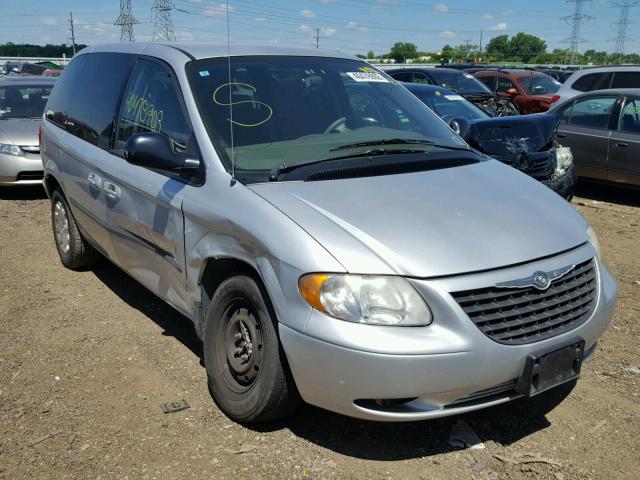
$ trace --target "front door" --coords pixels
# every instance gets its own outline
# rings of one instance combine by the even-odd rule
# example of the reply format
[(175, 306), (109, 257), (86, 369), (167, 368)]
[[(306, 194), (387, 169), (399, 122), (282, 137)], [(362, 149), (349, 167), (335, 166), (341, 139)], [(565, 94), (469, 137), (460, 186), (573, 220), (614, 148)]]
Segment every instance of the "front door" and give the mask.
[[(191, 307), (186, 294), (186, 285), (182, 201), (185, 188), (194, 188), (178, 177), (130, 164), (121, 158), (109, 166), (103, 186), (115, 258), (120, 266), (149, 289), (182, 311), (189, 312)], [(135, 69), (124, 96), (116, 130), (115, 153), (122, 156), (127, 139), (133, 134), (143, 132), (158, 132), (167, 136), (176, 152), (186, 151), (192, 137), (175, 78), (171, 70), (160, 62), (142, 59)]]
[(628, 97), (622, 109), (617, 130), (613, 131), (610, 140), (609, 160), (608, 179), (611, 181), (636, 185), (640, 185), (640, 98), (636, 98)]

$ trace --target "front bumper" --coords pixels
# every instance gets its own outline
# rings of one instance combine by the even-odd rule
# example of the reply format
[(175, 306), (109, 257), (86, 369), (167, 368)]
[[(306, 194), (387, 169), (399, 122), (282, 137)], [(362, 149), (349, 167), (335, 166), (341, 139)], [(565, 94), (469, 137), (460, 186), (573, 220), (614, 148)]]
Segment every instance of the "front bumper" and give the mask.
[(569, 200), (574, 196), (577, 180), (574, 166), (572, 164), (564, 174), (552, 178), (547, 180), (543, 180), (542, 183), (557, 193), (565, 199)]
[(42, 184), (43, 172), (43, 164), (39, 154), (26, 154), (26, 156), (19, 156), (0, 154), (0, 186), (16, 186), (37, 185)]
[(449, 293), (466, 289), (470, 286), (492, 285), (507, 279), (521, 278), (537, 270), (547, 271), (594, 257), (593, 248), (587, 244), (566, 254), (525, 265), (492, 272), (432, 280), (412, 280), (414, 285), (428, 302), (434, 316), (434, 323), (427, 327), (383, 327), (355, 324), (333, 319), (313, 310), (302, 333), (280, 323), (280, 336), (296, 383), (302, 397), (307, 402), (332, 411), (359, 418), (383, 421), (413, 421), (458, 414), (503, 403), (521, 396), (513, 390), (515, 380), (521, 375), (528, 354), (553, 346), (561, 346), (578, 336), (586, 341), (585, 357), (593, 353), (597, 341), (611, 321), (617, 293), (616, 283), (602, 264), (598, 262), (598, 300), (591, 317), (577, 328), (546, 340), (526, 345), (502, 345), (488, 338), (471, 322)]

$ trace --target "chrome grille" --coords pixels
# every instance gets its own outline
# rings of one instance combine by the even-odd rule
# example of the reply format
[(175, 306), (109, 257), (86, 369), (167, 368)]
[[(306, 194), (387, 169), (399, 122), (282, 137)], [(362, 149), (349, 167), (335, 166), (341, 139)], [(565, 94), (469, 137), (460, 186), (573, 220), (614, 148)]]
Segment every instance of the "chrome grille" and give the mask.
[(553, 282), (548, 289), (542, 291), (534, 287), (520, 288), (503, 288), (491, 287), (453, 293), (454, 298), (477, 327), (490, 338), (500, 343), (515, 345), (537, 342), (560, 334), (576, 328), (587, 320), (595, 307), (597, 296), (597, 285), (595, 265), (593, 259), (578, 265), (565, 276)]

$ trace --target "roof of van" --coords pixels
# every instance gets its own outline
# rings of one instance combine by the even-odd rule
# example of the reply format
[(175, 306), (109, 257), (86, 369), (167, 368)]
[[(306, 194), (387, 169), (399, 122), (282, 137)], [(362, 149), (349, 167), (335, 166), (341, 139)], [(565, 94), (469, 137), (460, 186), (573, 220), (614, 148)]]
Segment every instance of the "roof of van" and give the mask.
[[(158, 47), (179, 51), (194, 59), (201, 59), (215, 57), (226, 57), (228, 50), (227, 43), (165, 42), (156, 42), (150, 43), (137, 42), (133, 43), (123, 43), (96, 45), (85, 48), (80, 53), (106, 52), (142, 54), (152, 48), (157, 51)], [(352, 59), (356, 57), (341, 52), (317, 49), (259, 45), (242, 45), (231, 43), (231, 56), (250, 56), (269, 55), (292, 56), (333, 57)]]

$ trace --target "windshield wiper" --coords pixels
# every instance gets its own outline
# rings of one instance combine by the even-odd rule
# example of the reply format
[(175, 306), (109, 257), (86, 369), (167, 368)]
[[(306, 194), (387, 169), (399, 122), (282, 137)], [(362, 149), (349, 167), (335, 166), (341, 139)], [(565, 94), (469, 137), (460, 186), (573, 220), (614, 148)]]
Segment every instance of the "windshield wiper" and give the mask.
[(368, 157), (388, 155), (392, 154), (397, 155), (401, 155), (421, 153), (428, 153), (423, 150), (411, 149), (406, 149), (390, 150), (382, 148), (378, 148), (376, 149), (371, 149), (366, 151), (342, 156), (332, 157), (324, 159), (287, 166), (283, 164), (272, 169), (269, 176), (269, 181), (273, 182), (278, 180), (279, 176), (283, 174), (288, 173), (296, 169), (312, 165), (316, 165), (327, 162), (363, 157)]
[(388, 139), (374, 140), (350, 144), (344, 145), (332, 149), (329, 151), (336, 151), (348, 149), (352, 148), (372, 146), (385, 145), (435, 145), (435, 142), (430, 140), (410, 139), (406, 139), (396, 138), (394, 139)]

